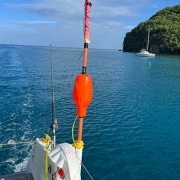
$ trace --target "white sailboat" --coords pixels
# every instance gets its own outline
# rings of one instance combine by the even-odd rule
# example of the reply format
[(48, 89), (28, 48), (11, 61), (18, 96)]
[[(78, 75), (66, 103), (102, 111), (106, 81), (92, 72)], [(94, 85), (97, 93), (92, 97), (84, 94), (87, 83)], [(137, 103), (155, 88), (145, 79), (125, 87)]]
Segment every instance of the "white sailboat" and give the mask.
[[(81, 180), (82, 155), (84, 144), (82, 138), (83, 120), (86, 115), (86, 110), (92, 99), (92, 80), (91, 76), (87, 74), (86, 69), (87, 64), (88, 46), (90, 42), (89, 38), (90, 20), (90, 16), (91, 0), (85, 0), (85, 9), (84, 32), (84, 56), (82, 66), (82, 73), (77, 76), (74, 84), (73, 97), (75, 103), (77, 107), (77, 111), (76, 120), (78, 117), (79, 121), (78, 136), (76, 141), (73, 140), (73, 144), (65, 143), (60, 144), (56, 144), (56, 139), (57, 121), (55, 117), (54, 92), (53, 77), (52, 80), (52, 123), (51, 127), (53, 136), (46, 135), (42, 138), (38, 138), (34, 141), (32, 150), (30, 154), (28, 163), (26, 171), (17, 173), (0, 176), (0, 180), (19, 180), (17, 179), (26, 180), (24, 179), (33, 180)], [(52, 60), (51, 62), (51, 78), (52, 76)]]
[(150, 27), (148, 30), (148, 35), (147, 44), (147, 48), (145, 49), (140, 50), (140, 52), (136, 54), (137, 56), (146, 57), (155, 57), (155, 54), (153, 53), (151, 53), (148, 51), (149, 47), (149, 41), (150, 31)]

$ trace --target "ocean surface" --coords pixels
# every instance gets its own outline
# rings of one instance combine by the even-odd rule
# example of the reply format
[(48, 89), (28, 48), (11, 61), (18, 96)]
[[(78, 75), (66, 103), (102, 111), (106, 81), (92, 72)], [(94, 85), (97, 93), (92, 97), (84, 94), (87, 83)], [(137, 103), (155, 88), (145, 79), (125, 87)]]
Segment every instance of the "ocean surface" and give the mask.
[[(92, 102), (88, 108), (87, 116), (84, 120), (83, 133), (83, 138), (85, 145), (83, 152), (83, 164), (95, 180), (180, 180), (180, 56), (157, 55), (155, 58), (144, 58), (136, 56), (134, 53), (125, 53), (114, 50), (99, 50), (89, 49), (87, 73), (93, 77), (93, 98)], [(29, 142), (35, 140), (36, 137), (43, 137), (46, 132), (51, 133), (48, 128), (51, 124), (51, 89), (50, 52), (49, 47), (5, 45), (0, 45), (0, 144), (5, 144), (13, 142)], [(59, 128), (57, 132), (57, 143), (67, 142), (72, 143), (71, 132), (72, 124), (76, 115), (76, 108), (72, 99), (72, 94), (75, 78), (81, 71), (83, 49), (62, 48), (52, 47), (52, 54), (54, 74), (55, 96), (56, 116), (58, 120)], [(32, 144), (11, 145), (0, 145), (0, 175), (25, 170)], [(83, 167), (82, 170), (82, 179), (86, 180), (90, 179)], [(76, 123), (75, 137), (77, 137), (77, 125)]]

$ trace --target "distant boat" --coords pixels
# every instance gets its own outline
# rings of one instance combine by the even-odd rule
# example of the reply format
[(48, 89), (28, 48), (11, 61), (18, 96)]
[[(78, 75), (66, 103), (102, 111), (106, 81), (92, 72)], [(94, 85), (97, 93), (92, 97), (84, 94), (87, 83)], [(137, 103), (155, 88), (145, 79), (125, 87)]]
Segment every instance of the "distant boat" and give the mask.
[(148, 33), (148, 37), (147, 44), (147, 48), (146, 49), (142, 49), (140, 52), (136, 54), (137, 56), (146, 57), (155, 57), (155, 54), (153, 53), (151, 53), (148, 51), (149, 47), (149, 38), (150, 32), (150, 28), (149, 26)]
[(154, 53), (150, 53), (148, 50), (144, 49), (142, 49), (139, 53), (135, 54), (138, 56), (145, 57), (155, 57), (155, 54)]

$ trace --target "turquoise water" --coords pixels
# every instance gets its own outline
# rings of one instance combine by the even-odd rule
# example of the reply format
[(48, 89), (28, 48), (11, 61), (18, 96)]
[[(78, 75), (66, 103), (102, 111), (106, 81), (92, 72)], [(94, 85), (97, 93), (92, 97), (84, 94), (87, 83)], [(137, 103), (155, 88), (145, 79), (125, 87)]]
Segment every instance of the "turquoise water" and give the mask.
[[(165, 56), (159, 55), (154, 58), (144, 58), (136, 56), (132, 53), (126, 53), (110, 50), (96, 50), (90, 49), (88, 59), (88, 73), (93, 77), (93, 100), (88, 109), (87, 116), (84, 121), (83, 134), (83, 138), (85, 145), (83, 153), (83, 163), (94, 179), (104, 180), (109, 179), (143, 180), (148, 179), (167, 179), (180, 180), (180, 156), (179, 152), (180, 146), (180, 56)], [(1, 69), (0, 74), (0, 112), (1, 116), (0, 123), (0, 143), (27, 141), (31, 141), (38, 137), (42, 137), (46, 132), (51, 123), (51, 92), (49, 52), (49, 47), (0, 45), (0, 65)], [(82, 58), (78, 58), (82, 55), (82, 49), (54, 48), (52, 50), (54, 73), (56, 113), (59, 125), (57, 135), (57, 142), (60, 143), (65, 141), (71, 143), (71, 129), (76, 113), (76, 109), (72, 99), (72, 92), (75, 78), (78, 73), (81, 73)], [(29, 145), (3, 146), (0, 147), (0, 175), (25, 169), (31, 147), (30, 143)], [(84, 169), (82, 169), (82, 179), (90, 179)]]

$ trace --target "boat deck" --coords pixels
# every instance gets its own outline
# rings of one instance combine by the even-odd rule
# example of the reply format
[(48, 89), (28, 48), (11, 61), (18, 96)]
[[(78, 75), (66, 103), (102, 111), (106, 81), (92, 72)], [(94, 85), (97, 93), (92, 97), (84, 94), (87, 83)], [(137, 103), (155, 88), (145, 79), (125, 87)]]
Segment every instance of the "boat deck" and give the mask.
[(27, 173), (23, 172), (24, 173), (20, 172), (22, 173), (16, 173), (4, 175), (0, 175), (0, 180), (34, 180), (34, 179), (31, 173)]

